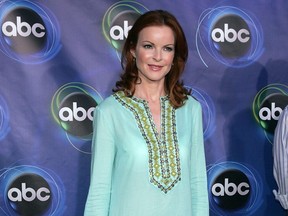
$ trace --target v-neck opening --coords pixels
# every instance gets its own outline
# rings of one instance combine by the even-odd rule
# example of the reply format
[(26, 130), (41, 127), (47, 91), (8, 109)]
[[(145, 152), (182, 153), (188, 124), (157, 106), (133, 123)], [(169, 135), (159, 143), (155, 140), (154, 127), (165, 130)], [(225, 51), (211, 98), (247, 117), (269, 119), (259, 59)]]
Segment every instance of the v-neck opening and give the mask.
[(149, 106), (149, 104), (147, 100), (134, 96), (131, 97), (133, 100), (141, 103), (144, 105), (146, 110), (150, 116), (151, 123), (151, 127), (152, 127), (156, 137), (158, 137), (159, 141), (161, 141), (162, 135), (162, 131), (164, 131), (164, 125), (162, 121), (164, 121), (163, 110), (163, 102), (164, 104), (166, 100), (169, 100), (169, 96), (168, 95), (164, 95), (159, 98), (160, 102), (160, 126), (160, 131), (158, 131), (158, 130), (155, 119), (153, 117), (152, 112)]

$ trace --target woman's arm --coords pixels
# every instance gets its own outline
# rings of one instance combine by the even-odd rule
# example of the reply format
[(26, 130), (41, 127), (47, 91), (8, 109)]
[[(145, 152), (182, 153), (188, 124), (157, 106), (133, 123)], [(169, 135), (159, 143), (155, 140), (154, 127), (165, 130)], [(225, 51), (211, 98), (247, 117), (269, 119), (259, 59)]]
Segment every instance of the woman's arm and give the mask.
[(84, 216), (108, 216), (109, 212), (111, 189), (111, 182), (113, 166), (115, 152), (114, 133), (112, 125), (111, 115), (97, 107), (95, 110), (94, 115), (93, 127), (94, 129), (92, 143), (92, 150), (91, 173), (90, 186), (85, 208)]
[(192, 133), (192, 137), (193, 143), (192, 141), (191, 174), (192, 208), (192, 216), (208, 216), (209, 214), (208, 189), (207, 191), (207, 177), (206, 164), (204, 146), (203, 136), (202, 117), (202, 111), (200, 103), (197, 102), (195, 106), (195, 103), (192, 110), (193, 115), (192, 126), (193, 130)]

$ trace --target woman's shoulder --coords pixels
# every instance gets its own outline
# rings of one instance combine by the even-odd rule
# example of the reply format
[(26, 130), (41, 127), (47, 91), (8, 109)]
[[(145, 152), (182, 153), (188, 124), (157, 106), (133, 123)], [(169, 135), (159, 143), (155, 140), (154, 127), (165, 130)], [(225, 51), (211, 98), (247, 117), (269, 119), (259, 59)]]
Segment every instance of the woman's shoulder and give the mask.
[(106, 110), (110, 110), (115, 107), (116, 102), (114, 98), (113, 94), (105, 98), (97, 105), (96, 109), (103, 111)]
[(199, 117), (200, 116), (201, 116), (202, 111), (202, 107), (200, 103), (197, 99), (192, 96), (188, 95), (188, 99), (186, 99), (184, 105), (177, 109), (177, 113), (181, 121), (186, 121), (186, 120), (190, 122), (192, 117), (193, 120), (194, 119)]
[(120, 106), (120, 102), (119, 104), (118, 99), (121, 97), (125, 97), (124, 94), (124, 92), (121, 91), (117, 92), (116, 92), (112, 94), (99, 103), (97, 107), (95, 108), (102, 111), (103, 110), (111, 110), (109, 111), (117, 110), (118, 106)]
[(200, 102), (194, 97), (190, 95), (186, 96), (189, 98), (185, 101), (184, 107), (186, 104), (186, 106), (197, 107), (201, 107)]

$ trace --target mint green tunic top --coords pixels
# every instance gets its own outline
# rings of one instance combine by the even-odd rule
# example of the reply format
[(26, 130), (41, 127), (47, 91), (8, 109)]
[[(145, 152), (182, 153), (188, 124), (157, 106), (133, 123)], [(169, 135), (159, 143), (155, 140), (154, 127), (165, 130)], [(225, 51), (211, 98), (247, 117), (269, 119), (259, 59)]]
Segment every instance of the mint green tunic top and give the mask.
[(190, 97), (181, 108), (174, 109), (171, 105), (167, 96), (161, 98), (161, 134), (159, 134), (154, 123), (148, 104), (144, 99), (126, 97), (123, 92), (118, 92), (109, 97), (96, 107), (94, 115), (94, 131), (92, 143), (92, 155), (91, 178), (90, 186), (84, 216), (208, 216), (209, 212), (205, 158), (203, 138), (201, 105), (196, 100)]

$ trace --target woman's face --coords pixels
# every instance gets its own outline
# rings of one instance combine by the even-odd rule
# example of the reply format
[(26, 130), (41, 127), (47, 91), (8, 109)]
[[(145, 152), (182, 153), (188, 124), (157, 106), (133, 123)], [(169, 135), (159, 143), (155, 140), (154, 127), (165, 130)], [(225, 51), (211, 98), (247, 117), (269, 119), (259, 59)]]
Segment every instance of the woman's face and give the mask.
[(175, 39), (174, 34), (171, 28), (167, 26), (149, 26), (151, 27), (146, 27), (140, 31), (135, 49), (136, 50), (131, 50), (131, 53), (136, 60), (136, 65), (138, 69), (138, 75), (142, 82), (153, 83), (157, 83), (164, 84), (165, 76), (170, 70), (172, 65), (175, 52)]

